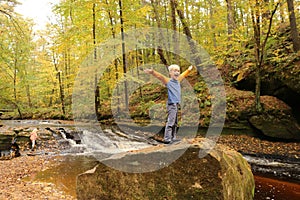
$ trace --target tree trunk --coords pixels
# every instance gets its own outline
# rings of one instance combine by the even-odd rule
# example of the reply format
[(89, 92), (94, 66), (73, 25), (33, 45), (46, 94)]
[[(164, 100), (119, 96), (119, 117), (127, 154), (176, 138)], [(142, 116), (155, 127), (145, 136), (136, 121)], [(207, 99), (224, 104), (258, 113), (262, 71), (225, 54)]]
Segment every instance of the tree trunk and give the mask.
[(16, 57), (14, 63), (14, 67), (13, 82), (13, 89), (14, 101), (17, 102), (17, 84), (16, 86), (17, 82), (17, 59)]
[(64, 90), (62, 80), (62, 76), (61, 78), (62, 71), (58, 71), (58, 72), (57, 76), (58, 74), (59, 86), (60, 92), (61, 106), (63, 114), (64, 115), (66, 114), (65, 109), (64, 93)]
[(51, 107), (53, 102), (53, 98), (55, 90), (54, 87), (51, 92), (50, 98), (49, 101), (48, 107)]
[[(135, 56), (136, 70), (137, 74), (137, 78), (140, 79), (140, 73), (139, 69), (140, 63), (143, 63), (143, 61), (141, 57), (140, 56), (141, 52), (142, 54), (141, 50), (138, 50), (138, 46), (136, 44)], [(139, 95), (141, 98), (142, 99), (143, 99), (142, 86), (139, 82)], [(136, 26), (135, 27), (136, 29)]]
[[(154, 16), (157, 23), (157, 27), (160, 28), (161, 28), (161, 23), (157, 9), (157, 7), (153, 0), (151, 0), (151, 4), (153, 8), (154, 12)], [(160, 58), (160, 59), (165, 66), (168, 66), (168, 64), (167, 60), (164, 55), (162, 48), (163, 47), (158, 46), (157, 51)], [(159, 39), (162, 40), (164, 39), (162, 34), (160, 32), (160, 36)]]
[(256, 76), (255, 97), (255, 103), (256, 111), (258, 112), (262, 112), (262, 108), (260, 100), (261, 80), (261, 69), (264, 65), (264, 59), (265, 49), (267, 42), (268, 39), (271, 32), (271, 29), (273, 17), (278, 7), (279, 3), (277, 3), (274, 9), (269, 17), (268, 29), (265, 38), (262, 43), (262, 37), (263, 35), (261, 30), (261, 26), (264, 22), (261, 21), (263, 20), (267, 20), (266, 15), (266, 13), (262, 13), (261, 10), (258, 0), (256, 0), (256, 4), (251, 9), (251, 15), (254, 33), (255, 47), (255, 51), (256, 69)]
[[(174, 0), (170, 0), (171, 12), (171, 14), (172, 28), (175, 33), (177, 30), (176, 19), (176, 9), (175, 5)], [(179, 53), (179, 48), (178, 44), (179, 44), (177, 36), (176, 32), (175, 34), (173, 36), (173, 40), (172, 42), (174, 46), (174, 48), (175, 56), (174, 54), (175, 59), (174, 59), (177, 64), (180, 65), (180, 61), (179, 56), (178, 56), (180, 52)]]
[(209, 6), (209, 12), (210, 18), (211, 24), (210, 22), (211, 26), (213, 44), (214, 48), (218, 47), (217, 46), (217, 43), (215, 30), (215, 26), (213, 16), (215, 12), (214, 9), (213, 4), (214, 3), (210, 1)]
[(121, 30), (122, 48), (122, 53), (123, 71), (125, 79), (124, 84), (124, 90), (125, 106), (125, 110), (128, 110), (128, 104), (129, 106), (128, 97), (128, 93), (126, 76), (127, 70), (126, 53), (125, 46), (124, 29), (123, 12), (122, 0), (119, 0), (119, 12), (120, 18)]
[(227, 26), (228, 40), (231, 41), (231, 36), (232, 38), (233, 31), (236, 27), (236, 26), (234, 18), (234, 13), (232, 5), (232, 0), (226, 0), (227, 4)]
[(22, 120), (22, 114), (17, 102), (17, 70), (18, 72), (17, 67), (17, 60), (18, 62), (17, 58), (15, 58), (14, 67), (13, 83), (14, 99), (15, 104), (14, 102), (14, 104), (16, 107), (18, 111), (20, 117)]
[[(174, 0), (174, 4), (178, 15), (181, 23), (183, 27), (183, 30), (185, 34), (187, 37), (191, 52), (196, 66), (199, 66), (201, 63), (201, 58), (199, 57), (199, 53), (196, 47), (196, 45), (192, 39), (192, 35), (188, 25), (186, 21), (185, 17), (182, 11), (178, 8), (178, 4), (177, 0)], [(200, 70), (200, 68), (197, 69)]]
[(26, 92), (28, 103), (28, 105), (31, 109), (32, 107), (31, 96), (30, 92), (30, 88), (29, 84), (26, 84)]
[(291, 30), (291, 36), (293, 44), (293, 48), (295, 52), (298, 52), (300, 49), (300, 42), (299, 33), (297, 28), (296, 19), (294, 11), (294, 4), (293, 0), (287, 0), (288, 9), (289, 13), (289, 18)]
[[(95, 79), (94, 83), (95, 87), (95, 95), (94, 93), (95, 99), (95, 111), (97, 119), (101, 118), (100, 117), (99, 111), (100, 107), (100, 90), (98, 82), (97, 73), (97, 68), (95, 71)], [(93, 16), (93, 20), (92, 33), (93, 37), (94, 53), (94, 59), (96, 62), (97, 58), (96, 40), (96, 13), (95, 9), (96, 5), (97, 4), (93, 3), (93, 10), (92, 8)]]
[(92, 10), (93, 14), (91, 15), (93, 15), (93, 19), (92, 32), (93, 37), (94, 53), (94, 60), (98, 59), (97, 58), (97, 54), (96, 43), (96, 13), (95, 9), (96, 5), (97, 4), (93, 3), (93, 7)]
[[(116, 37), (114, 26), (115, 24), (114, 19), (112, 15), (110, 8), (107, 12), (108, 12), (108, 15), (111, 27), (111, 31), (113, 39), (117, 38)], [(120, 85), (116, 84), (117, 96), (117, 113), (121, 112), (120, 111), (120, 100), (119, 96), (120, 98), (119, 91), (119, 86)], [(114, 59), (115, 74), (115, 78), (116, 82), (118, 81), (119, 77), (118, 72), (119, 74), (118, 69), (118, 63), (117, 59)], [(106, 5), (109, 6), (109, 2), (106, 0)], [(115, 46), (114, 45), (114, 55), (116, 51)]]
[[(256, 70), (255, 68), (256, 74), (255, 96), (255, 107), (257, 112), (261, 112), (262, 110), (262, 108), (260, 100), (261, 80), (260, 69), (261, 71), (261, 64), (263, 64), (260, 59), (261, 58), (260, 54), (261, 56), (261, 28), (260, 30), (261, 23), (260, 18), (261, 20), (261, 15), (258, 1), (256, 0), (255, 6), (251, 9), (251, 13), (253, 28), (254, 33), (255, 49), (254, 47), (255, 52), (255, 56), (256, 66), (255, 64)], [(250, 0), (249, 3), (251, 3)]]
[(53, 61), (56, 72), (57, 72), (57, 76), (59, 84), (59, 91), (61, 103), (61, 108), (64, 116), (66, 114), (65, 109), (65, 103), (64, 98), (65, 100), (64, 89), (61, 75), (62, 73), (62, 71), (58, 69), (57, 63), (57, 59), (56, 61), (54, 54), (53, 57)]

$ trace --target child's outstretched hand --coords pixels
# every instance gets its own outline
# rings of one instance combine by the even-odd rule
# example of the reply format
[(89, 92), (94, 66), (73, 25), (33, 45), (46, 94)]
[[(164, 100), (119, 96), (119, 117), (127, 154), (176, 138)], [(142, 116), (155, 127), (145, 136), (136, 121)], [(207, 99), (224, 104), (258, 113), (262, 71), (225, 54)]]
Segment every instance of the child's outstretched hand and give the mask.
[(189, 72), (190, 71), (195, 67), (192, 65), (188, 67)]
[(153, 74), (153, 69), (144, 69), (144, 72), (148, 74)]

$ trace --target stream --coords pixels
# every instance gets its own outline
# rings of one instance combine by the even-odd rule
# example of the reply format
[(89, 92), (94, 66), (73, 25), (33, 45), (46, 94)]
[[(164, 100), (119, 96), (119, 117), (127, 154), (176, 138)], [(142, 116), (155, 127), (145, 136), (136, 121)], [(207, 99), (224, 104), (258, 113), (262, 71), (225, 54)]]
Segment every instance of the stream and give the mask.
[[(58, 167), (43, 171), (37, 174), (33, 179), (38, 181), (51, 182), (55, 184), (61, 189), (76, 197), (76, 179), (77, 175), (86, 171), (94, 167), (100, 161), (93, 156), (95, 153), (103, 158), (111, 154), (126, 151), (143, 148), (154, 145), (143, 139), (149, 136), (138, 133), (129, 138), (124, 136), (121, 132), (111, 127), (104, 128), (101, 133), (95, 134), (92, 129), (84, 124), (75, 127), (74, 124), (60, 123), (60, 121), (50, 120), (26, 120), (12, 121), (9, 120), (5, 121), (1, 121), (4, 125), (15, 128), (26, 127), (38, 127), (43, 130), (44, 129), (59, 130), (60, 136), (53, 133), (56, 139), (61, 142), (65, 142), (67, 146), (60, 154), (57, 161), (60, 163)], [(264, 200), (268, 199), (279, 200), (296, 200), (300, 199), (300, 159), (284, 161), (276, 158), (270, 158), (265, 156), (261, 157), (257, 157), (254, 155), (243, 155), (246, 160), (251, 164), (252, 170), (255, 177), (255, 200)], [(13, 137), (5, 135), (0, 133), (0, 150), (2, 154), (9, 152), (8, 147)], [(68, 132), (73, 132), (72, 137), (68, 136)], [(25, 140), (26, 138), (19, 137), (20, 140)]]

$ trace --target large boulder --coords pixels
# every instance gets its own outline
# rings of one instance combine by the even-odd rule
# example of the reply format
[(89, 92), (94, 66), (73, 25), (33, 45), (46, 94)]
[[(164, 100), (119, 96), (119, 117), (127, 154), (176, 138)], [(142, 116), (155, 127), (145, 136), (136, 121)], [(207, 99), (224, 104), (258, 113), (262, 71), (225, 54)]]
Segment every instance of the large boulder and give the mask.
[(296, 140), (300, 139), (300, 126), (294, 116), (290, 107), (282, 101), (275, 97), (269, 96), (262, 96), (261, 101), (263, 105), (265, 111), (262, 113), (257, 113), (249, 117), (249, 121), (251, 125), (262, 132), (266, 136), (279, 139), (296, 139)]
[[(179, 144), (175, 144), (166, 146), (162, 145), (132, 152), (120, 153), (104, 160), (93, 169), (78, 176), (77, 181), (77, 197), (79, 200), (92, 199), (99, 199), (103, 200), (110, 199), (173, 199), (201, 199), (248, 200), (253, 199), (254, 189), (255, 185), (253, 176), (249, 165), (238, 152), (231, 150), (224, 146), (217, 145), (208, 153), (206, 153), (212, 143), (208, 140), (199, 138), (192, 141), (184, 141)], [(161, 160), (177, 153), (180, 152), (177, 160), (168, 165)], [(149, 172), (143, 173), (131, 173), (130, 171), (148, 170), (149, 167)], [(156, 170), (152, 170), (155, 166), (159, 166)]]
[(283, 139), (295, 139), (299, 140), (300, 138), (300, 127), (297, 122), (294, 118), (290, 116), (274, 115), (270, 115), (266, 113), (265, 113), (253, 116), (249, 118), (249, 120), (251, 124), (259, 130), (265, 135), (269, 137)]

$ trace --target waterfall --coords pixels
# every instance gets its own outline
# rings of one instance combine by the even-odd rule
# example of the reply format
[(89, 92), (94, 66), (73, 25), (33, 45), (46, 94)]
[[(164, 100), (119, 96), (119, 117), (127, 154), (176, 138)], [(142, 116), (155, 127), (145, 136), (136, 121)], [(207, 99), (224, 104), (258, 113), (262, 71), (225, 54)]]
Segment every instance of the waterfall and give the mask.
[(87, 130), (83, 130), (83, 133), (81, 137), (82, 144), (84, 144), (87, 152), (99, 152), (111, 154), (117, 153), (144, 148), (150, 146), (150, 145), (144, 142), (140, 141), (134, 141), (129, 138), (119, 136), (110, 129), (105, 129), (105, 130), (98, 132), (92, 132)]

